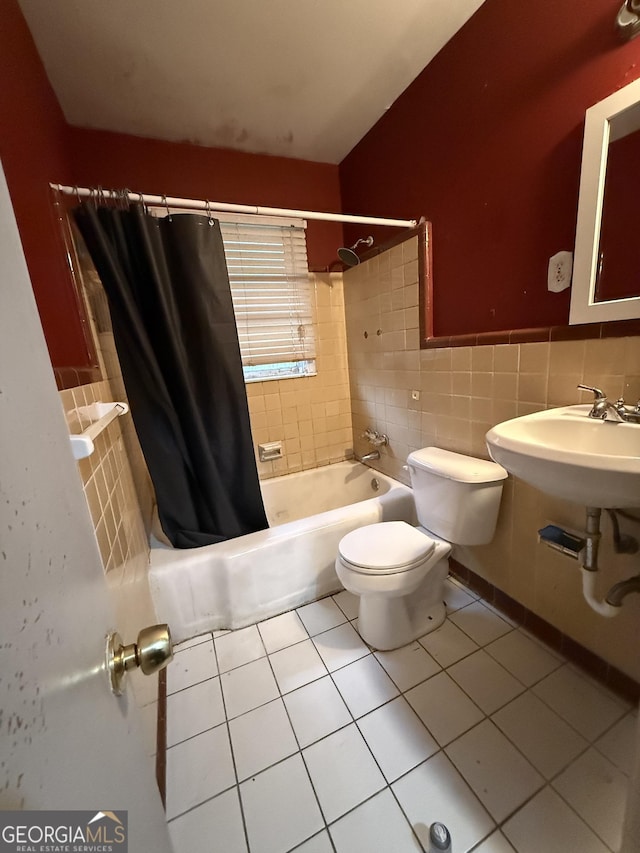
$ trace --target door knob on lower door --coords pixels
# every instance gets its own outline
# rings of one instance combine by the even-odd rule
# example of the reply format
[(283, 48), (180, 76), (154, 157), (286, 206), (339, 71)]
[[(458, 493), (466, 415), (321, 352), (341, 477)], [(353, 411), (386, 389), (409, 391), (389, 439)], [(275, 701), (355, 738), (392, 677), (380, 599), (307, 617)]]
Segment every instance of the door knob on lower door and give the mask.
[(159, 624), (142, 629), (138, 635), (137, 642), (125, 646), (118, 632), (112, 632), (107, 636), (106, 657), (107, 669), (111, 691), (116, 695), (122, 695), (126, 673), (131, 670), (138, 668), (146, 675), (151, 675), (166, 667), (173, 657), (173, 648), (170, 630), (168, 624)]

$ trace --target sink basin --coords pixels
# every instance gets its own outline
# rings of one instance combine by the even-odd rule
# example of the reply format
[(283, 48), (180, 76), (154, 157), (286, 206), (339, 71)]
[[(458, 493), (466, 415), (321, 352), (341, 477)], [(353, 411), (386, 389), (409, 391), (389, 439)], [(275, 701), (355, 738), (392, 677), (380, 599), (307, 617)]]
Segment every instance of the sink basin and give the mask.
[(589, 418), (590, 405), (575, 405), (535, 413), (510, 420), (497, 425), (486, 434), (486, 441), (491, 457), (514, 475), (540, 490), (556, 497), (588, 506), (607, 508), (640, 507), (640, 425)]

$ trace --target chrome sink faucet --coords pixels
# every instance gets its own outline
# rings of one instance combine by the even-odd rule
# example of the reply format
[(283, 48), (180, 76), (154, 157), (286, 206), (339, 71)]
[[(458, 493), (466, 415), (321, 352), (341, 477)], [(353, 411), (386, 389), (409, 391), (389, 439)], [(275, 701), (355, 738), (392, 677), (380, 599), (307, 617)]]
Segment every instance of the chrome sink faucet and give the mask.
[[(592, 392), (594, 395), (593, 405), (588, 417), (614, 422), (626, 422), (640, 424), (640, 400), (635, 407), (626, 405), (623, 398), (619, 398), (615, 403), (609, 401), (603, 391), (595, 387), (579, 384), (577, 388), (583, 390)], [(611, 412), (611, 418), (608, 416)]]

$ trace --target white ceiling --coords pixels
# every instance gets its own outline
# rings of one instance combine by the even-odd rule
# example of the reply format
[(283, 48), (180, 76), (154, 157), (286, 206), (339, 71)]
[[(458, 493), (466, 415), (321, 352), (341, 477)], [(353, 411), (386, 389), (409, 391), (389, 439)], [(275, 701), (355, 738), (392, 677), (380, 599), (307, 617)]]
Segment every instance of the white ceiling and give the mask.
[(340, 162), (484, 0), (19, 0), (66, 119), (73, 125), (130, 133), (134, 135), (335, 163)]

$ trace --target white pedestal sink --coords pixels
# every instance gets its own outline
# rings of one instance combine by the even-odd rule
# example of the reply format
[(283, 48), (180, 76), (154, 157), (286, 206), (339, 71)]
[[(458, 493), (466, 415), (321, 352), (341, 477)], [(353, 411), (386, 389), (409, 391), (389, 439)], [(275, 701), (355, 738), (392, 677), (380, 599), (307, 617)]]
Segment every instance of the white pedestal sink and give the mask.
[(593, 419), (588, 416), (591, 405), (575, 405), (543, 411), (509, 420), (493, 427), (485, 436), (491, 458), (514, 475), (544, 492), (559, 498), (592, 507), (609, 508), (640, 507), (640, 424)]

